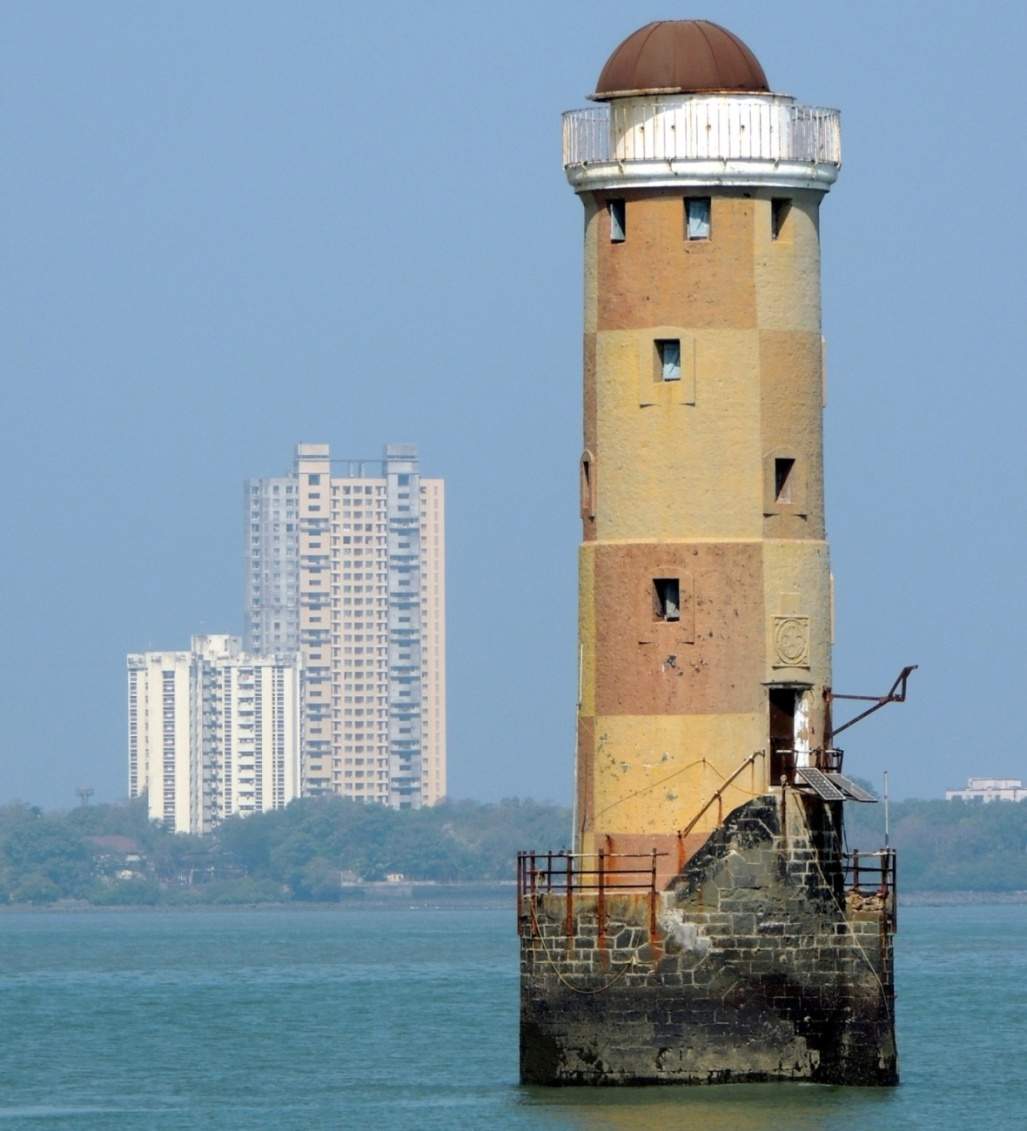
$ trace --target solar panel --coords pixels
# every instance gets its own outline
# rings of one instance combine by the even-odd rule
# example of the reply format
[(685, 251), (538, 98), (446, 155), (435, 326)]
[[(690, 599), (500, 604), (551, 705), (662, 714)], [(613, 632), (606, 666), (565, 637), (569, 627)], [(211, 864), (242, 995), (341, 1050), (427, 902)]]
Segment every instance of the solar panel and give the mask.
[(845, 794), (847, 798), (858, 802), (875, 803), (879, 800), (876, 796), (861, 787), (841, 773), (831, 772), (826, 775), (835, 786)]
[(843, 801), (846, 795), (821, 771), (812, 767), (804, 767), (797, 767), (795, 771), (796, 777), (800, 778), (808, 785), (823, 799), (827, 801)]

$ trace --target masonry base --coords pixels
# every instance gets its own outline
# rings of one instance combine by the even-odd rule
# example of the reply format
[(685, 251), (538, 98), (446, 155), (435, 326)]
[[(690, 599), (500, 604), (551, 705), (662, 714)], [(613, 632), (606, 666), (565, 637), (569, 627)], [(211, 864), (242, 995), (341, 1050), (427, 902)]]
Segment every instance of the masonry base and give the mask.
[(595, 896), (538, 895), (524, 899), (521, 914), (521, 1078), (523, 1083), (553, 1085), (707, 1084), (764, 1081), (802, 1081), (856, 1085), (890, 1085), (898, 1082), (893, 1016), (892, 946), (887, 898), (877, 893), (845, 893), (841, 872), (840, 809), (790, 792), (753, 800), (732, 813), (653, 905), (647, 895), (607, 893), (600, 908)]

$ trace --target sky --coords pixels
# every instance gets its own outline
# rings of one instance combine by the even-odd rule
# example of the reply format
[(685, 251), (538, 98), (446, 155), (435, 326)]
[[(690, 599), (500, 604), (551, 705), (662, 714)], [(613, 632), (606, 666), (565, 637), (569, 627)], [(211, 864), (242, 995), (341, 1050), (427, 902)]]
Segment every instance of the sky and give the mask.
[(847, 770), (877, 782), (888, 768), (895, 796), (935, 796), (972, 774), (1027, 776), (1027, 752), (1012, 723), (1023, 711), (1025, 626), (1025, 241), (1022, 48), (1027, 22), (1022, 4), (705, 2), (701, 10), (603, 0), (485, 4), (51, 3), (6, 3), (0, 69), (5, 269), (0, 275), (3, 514), (0, 798), (67, 807), (82, 783), (107, 800), (126, 794), (125, 653), (187, 647), (192, 632), (242, 631), (242, 480), (287, 472), (297, 440), (330, 441), (336, 456), (377, 457), (386, 441), (418, 443), (424, 473), (447, 479), (450, 795), (570, 798), (576, 682), (577, 459), (580, 451), (581, 207), (562, 176), (559, 113), (583, 105), (607, 56), (626, 34), (653, 18), (708, 18), (729, 26), (757, 53), (774, 89), (842, 110), (844, 168), (822, 211), (824, 331), (828, 341), (827, 500), (837, 601), (836, 690), (881, 694), (904, 663), (919, 663), (906, 705), (890, 707), (846, 733)]

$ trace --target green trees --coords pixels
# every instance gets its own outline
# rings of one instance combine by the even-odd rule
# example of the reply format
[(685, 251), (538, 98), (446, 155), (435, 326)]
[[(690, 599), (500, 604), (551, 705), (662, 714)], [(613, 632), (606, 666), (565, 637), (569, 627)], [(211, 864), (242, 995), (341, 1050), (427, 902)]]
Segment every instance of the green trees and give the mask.
[[(69, 897), (107, 906), (152, 904), (243, 903), (284, 900), (334, 901), (341, 897), (344, 880), (378, 881), (395, 872), (409, 879), (445, 882), (511, 880), (517, 850), (566, 848), (570, 832), (570, 813), (562, 806), (517, 799), (488, 804), (469, 801), (445, 802), (433, 808), (401, 812), (340, 798), (302, 799), (277, 812), (226, 821), (214, 836), (203, 838), (176, 835), (148, 820), (145, 802), (81, 807), (64, 814), (48, 814), (19, 802), (0, 807), (0, 904), (25, 903), (44, 905)], [(899, 851), (900, 885), (905, 891), (1027, 891), (1027, 803), (973, 803), (913, 800), (892, 804), (890, 838)], [(883, 805), (847, 805), (848, 847), (871, 850), (883, 845)]]
[[(389, 873), (401, 873), (410, 879), (443, 881), (511, 879), (516, 849), (538, 843), (561, 845), (566, 843), (570, 824), (568, 811), (560, 806), (517, 800), (490, 805), (473, 802), (446, 802), (433, 808), (401, 812), (339, 798), (299, 799), (283, 810), (257, 817), (235, 818), (224, 823), (217, 836), (223, 859), (234, 863), (248, 874), (282, 883), (304, 898), (337, 898), (339, 872), (368, 881), (383, 880)], [(334, 879), (326, 884), (328, 873), (334, 873)]]
[[(1027, 804), (1001, 801), (988, 803), (938, 800), (906, 800), (891, 805), (891, 845), (898, 850), (900, 888), (909, 891), (1027, 891)], [(883, 845), (883, 804), (847, 806), (847, 839), (851, 848), (876, 849)]]
[(503, 880), (512, 878), (516, 848), (532, 844), (564, 844), (570, 816), (562, 807), (520, 800), (487, 805), (472, 802), (446, 803), (435, 808), (402, 812), (334, 797), (296, 801), (284, 810), (226, 821), (212, 838), (176, 835), (148, 820), (145, 802), (81, 807), (64, 814), (47, 814), (18, 802), (0, 809), (0, 903), (46, 904), (69, 897), (107, 906), (162, 903), (228, 903), (291, 899), (321, 901), (340, 899), (343, 878), (376, 881), (398, 872), (415, 881)]
[(89, 886), (92, 877), (91, 858), (82, 840), (59, 816), (45, 816), (36, 808), (15, 803), (4, 807), (0, 814), (0, 890), (10, 902), (48, 903), (64, 895), (80, 896)]

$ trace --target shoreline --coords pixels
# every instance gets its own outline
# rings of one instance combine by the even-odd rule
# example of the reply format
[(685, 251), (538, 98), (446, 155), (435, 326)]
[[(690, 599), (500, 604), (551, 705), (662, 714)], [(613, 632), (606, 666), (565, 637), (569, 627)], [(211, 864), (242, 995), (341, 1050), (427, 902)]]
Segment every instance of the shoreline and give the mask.
[[(374, 883), (354, 885), (336, 901), (310, 901), (288, 900), (239, 903), (196, 902), (106, 905), (80, 900), (60, 900), (47, 904), (0, 904), (0, 914), (61, 912), (66, 914), (172, 912), (202, 913), (212, 911), (315, 911), (325, 913), (393, 910), (402, 911), (511, 910), (515, 903), (515, 884), (510, 881), (482, 881), (445, 884), (434, 882)], [(899, 895), (899, 907), (946, 907), (1027, 904), (1027, 891), (996, 892), (978, 891), (910, 891)]]

